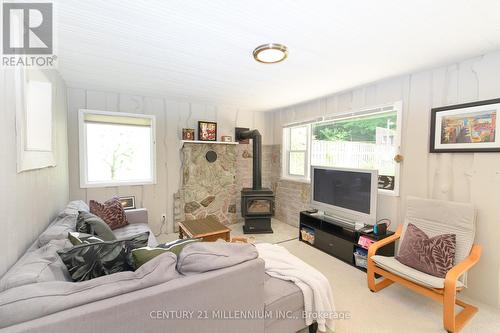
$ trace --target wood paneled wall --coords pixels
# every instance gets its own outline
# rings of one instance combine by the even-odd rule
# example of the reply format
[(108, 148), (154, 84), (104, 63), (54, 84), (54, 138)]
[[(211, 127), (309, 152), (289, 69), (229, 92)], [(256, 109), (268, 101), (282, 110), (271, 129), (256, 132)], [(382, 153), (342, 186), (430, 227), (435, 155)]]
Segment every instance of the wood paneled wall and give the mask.
[[(181, 145), (180, 141), (182, 128), (197, 128), (197, 120), (217, 121), (218, 125), (218, 136), (225, 135), (230, 135), (234, 137), (234, 126), (242, 127), (257, 128), (262, 132), (264, 143), (272, 142), (272, 134), (271, 115), (261, 112), (249, 112), (239, 111), (234, 108), (168, 100), (163, 98), (132, 95), (115, 92), (94, 91), (83, 88), (68, 88), (68, 129), (70, 184), (70, 199), (81, 199), (87, 202), (92, 199), (103, 201), (114, 195), (135, 195), (137, 207), (146, 207), (149, 212), (150, 223), (155, 234), (173, 232), (173, 213), (174, 195), (179, 188), (181, 165), (180, 151)], [(157, 184), (153, 185), (80, 189), (79, 168), (78, 129), (78, 109), (90, 109), (156, 115), (157, 164)], [(163, 223), (161, 219), (162, 214), (166, 214), (168, 220)]]
[(68, 182), (66, 110), (66, 87), (64, 82), (56, 72), (51, 70), (44, 71), (52, 82), (56, 97), (53, 103), (56, 126), (56, 167), (27, 171), (18, 174), (16, 167), (17, 152), (16, 145), (16, 112), (14, 70), (1, 68), (0, 73), (0, 175), (0, 224), (3, 236), (0, 245), (0, 277), (16, 261), (35, 240), (57, 214), (68, 203)]
[(378, 205), (378, 216), (391, 218), (394, 222), (393, 228), (400, 223), (405, 214), (405, 197), (409, 195), (474, 203), (478, 210), (476, 241), (484, 246), (484, 253), (478, 266), (473, 268), (469, 276), (469, 288), (465, 293), (495, 306), (500, 306), (500, 255), (498, 238), (500, 234), (500, 153), (479, 153), (429, 154), (429, 139), (430, 109), (434, 107), (495, 98), (500, 98), (500, 51), (446, 66), (381, 81), (354, 89), (274, 111), (274, 143), (281, 143), (282, 125), (303, 119), (309, 119), (315, 116), (347, 112), (352, 110), (403, 100), (402, 154), (405, 156), (401, 171), (401, 197), (396, 197), (380, 195)]

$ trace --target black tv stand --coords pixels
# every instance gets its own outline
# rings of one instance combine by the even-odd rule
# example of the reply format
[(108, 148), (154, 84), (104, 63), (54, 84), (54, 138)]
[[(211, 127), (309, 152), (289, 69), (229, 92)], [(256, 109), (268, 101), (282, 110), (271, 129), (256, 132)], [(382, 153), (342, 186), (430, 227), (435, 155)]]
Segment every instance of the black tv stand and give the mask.
[[(382, 239), (394, 234), (394, 232), (389, 231), (384, 235), (376, 235), (372, 233), (364, 233), (356, 230), (354, 226), (340, 221), (336, 222), (332, 217), (326, 217), (320, 214), (312, 214), (304, 211), (300, 213), (299, 240), (300, 240), (347, 263), (360, 269), (366, 271), (363, 267), (356, 266), (355, 261), (354, 254), (359, 247), (358, 242), (360, 236), (364, 236), (375, 241)], [(394, 256), (394, 243), (391, 243), (378, 250), (377, 253), (386, 256)], [(310, 229), (314, 234), (314, 240), (312, 243), (307, 241), (302, 238), (302, 229), (309, 231)]]

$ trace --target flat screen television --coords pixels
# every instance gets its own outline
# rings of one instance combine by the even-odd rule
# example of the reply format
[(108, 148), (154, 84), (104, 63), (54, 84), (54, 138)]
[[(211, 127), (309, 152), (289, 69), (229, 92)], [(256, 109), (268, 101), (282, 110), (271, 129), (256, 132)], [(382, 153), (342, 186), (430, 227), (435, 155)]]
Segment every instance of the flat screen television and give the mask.
[(376, 215), (378, 183), (378, 174), (377, 170), (352, 169), (312, 166), (311, 169), (311, 206), (321, 211), (326, 215), (336, 218), (343, 222), (349, 222), (353, 224), (374, 224), (376, 220)]

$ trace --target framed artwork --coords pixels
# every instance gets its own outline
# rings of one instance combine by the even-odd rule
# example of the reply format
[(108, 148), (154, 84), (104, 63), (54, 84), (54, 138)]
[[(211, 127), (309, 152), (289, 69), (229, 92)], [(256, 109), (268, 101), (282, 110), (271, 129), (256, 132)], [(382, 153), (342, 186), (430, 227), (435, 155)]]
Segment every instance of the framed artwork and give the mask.
[(136, 209), (135, 202), (135, 196), (125, 196), (123, 197), (119, 197), (119, 199), (121, 203), (124, 210)]
[(201, 141), (216, 141), (217, 139), (217, 122), (198, 121), (198, 140)]
[(194, 140), (195, 135), (194, 134), (194, 129), (184, 128), (182, 130), (182, 139), (185, 140)]
[(496, 118), (500, 111), (500, 98), (491, 100), (434, 108), (431, 111), (430, 138), (430, 153), (453, 152), (500, 152), (500, 139), (497, 134), (499, 125)]
[(232, 137), (230, 136), (222, 136), (221, 138), (222, 142), (232, 142)]

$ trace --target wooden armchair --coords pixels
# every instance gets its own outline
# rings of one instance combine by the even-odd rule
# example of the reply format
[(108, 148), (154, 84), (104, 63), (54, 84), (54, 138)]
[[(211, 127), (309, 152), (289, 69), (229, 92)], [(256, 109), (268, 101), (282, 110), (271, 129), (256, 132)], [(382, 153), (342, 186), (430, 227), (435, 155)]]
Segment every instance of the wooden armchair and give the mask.
[[(423, 295), (431, 298), (443, 304), (443, 320), (444, 328), (449, 332), (459, 332), (479, 309), (458, 299), (456, 294), (466, 286), (466, 272), (479, 261), (482, 249), (480, 245), (473, 244), (475, 228), (475, 211), (473, 206), (468, 204), (450, 202), (409, 197), (407, 201), (407, 214), (404, 224), (399, 226), (394, 235), (379, 241), (370, 246), (368, 252), (367, 280), (369, 289), (373, 292), (381, 290), (395, 282)], [(431, 237), (446, 233), (455, 233), (457, 241), (455, 260), (456, 264), (446, 275), (444, 279), (438, 278), (416, 270), (399, 262), (393, 257), (386, 257), (375, 255), (378, 249), (403, 237), (408, 223), (416, 225)], [(455, 304), (464, 309), (455, 316)], [(379, 274), (382, 278), (381, 282), (375, 280), (375, 274)]]

